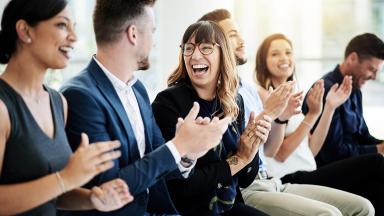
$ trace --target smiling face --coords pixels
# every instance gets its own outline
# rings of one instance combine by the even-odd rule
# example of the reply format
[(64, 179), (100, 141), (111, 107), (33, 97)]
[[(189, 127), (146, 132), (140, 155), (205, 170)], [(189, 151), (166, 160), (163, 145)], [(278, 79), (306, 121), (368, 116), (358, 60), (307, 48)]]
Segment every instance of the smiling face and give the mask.
[(47, 20), (39, 22), (36, 26), (30, 28), (30, 32), (31, 42), (29, 48), (32, 55), (43, 67), (47, 68), (60, 69), (66, 67), (71, 55), (73, 48), (74, 43), (77, 39), (74, 30), (74, 25), (71, 13), (67, 5), (67, 7), (55, 16)]
[(217, 23), (223, 28), (224, 31), (227, 35), (230, 41), (233, 50), (234, 50), (237, 63), (239, 65), (245, 64), (247, 61), (246, 51), (245, 48), (244, 41), (237, 27), (232, 19), (228, 18), (223, 20)]
[(286, 81), (293, 73), (295, 65), (292, 49), (291, 45), (287, 41), (283, 39), (277, 39), (272, 41), (268, 50), (267, 55), (266, 61), (268, 70), (271, 76), (271, 81), (279, 83)]
[(376, 78), (377, 73), (381, 70), (384, 61), (378, 58), (372, 57), (368, 58), (360, 59), (356, 53), (352, 53), (350, 57), (352, 62), (350, 75), (352, 75), (354, 88), (359, 88), (359, 89), (369, 80), (375, 80)]
[[(212, 53), (206, 55), (202, 54), (200, 50), (201, 49), (204, 49), (204, 45), (196, 44), (195, 43), (195, 36), (188, 41), (188, 43), (195, 44), (195, 49), (194, 50), (192, 55), (183, 57), (185, 64), (186, 69), (189, 77), (193, 86), (198, 90), (210, 91), (215, 90), (218, 82), (219, 73), (220, 57), (220, 50), (219, 46), (215, 45), (214, 44)], [(206, 44), (212, 44), (211, 42)], [(200, 45), (200, 48), (196, 45)]]

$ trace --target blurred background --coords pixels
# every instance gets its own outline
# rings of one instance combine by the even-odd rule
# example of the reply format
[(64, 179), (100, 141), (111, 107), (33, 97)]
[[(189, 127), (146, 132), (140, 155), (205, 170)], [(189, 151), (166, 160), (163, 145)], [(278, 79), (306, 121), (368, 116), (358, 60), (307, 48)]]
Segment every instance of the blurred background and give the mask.
[[(155, 35), (155, 45), (150, 56), (151, 62), (151, 68), (147, 71), (139, 71), (135, 73), (146, 86), (152, 100), (158, 92), (166, 87), (166, 79), (178, 62), (179, 46), (182, 35), (187, 27), (198, 19), (205, 13), (218, 8), (226, 8), (231, 12), (245, 40), (248, 57), (248, 63), (243, 66), (239, 67), (239, 73), (244, 79), (253, 80), (253, 74), (256, 50), (261, 41), (267, 36), (274, 33), (284, 33), (292, 40), (296, 59), (296, 70), (299, 87), (306, 91), (315, 80), (331, 70), (342, 61), (345, 47), (351, 38), (358, 34), (371, 31), (384, 40), (384, 0), (245, 0), (157, 0), (155, 7), (157, 29)], [(95, 0), (72, 0), (70, 5), (75, 15), (78, 40), (69, 67), (61, 71), (51, 71), (47, 74), (46, 83), (57, 90), (62, 83), (76, 74), (87, 65), (92, 55), (96, 52), (92, 24), (92, 13)], [(384, 131), (381, 125), (384, 120), (384, 90), (384, 73), (382, 70), (378, 75), (377, 80), (368, 82), (363, 88), (364, 106), (364, 113), (370, 132), (379, 138), (384, 139)], [(0, 0), (0, 14), (1, 14), (8, 0)], [(3, 70), (5, 65), (0, 65), (0, 74)]]

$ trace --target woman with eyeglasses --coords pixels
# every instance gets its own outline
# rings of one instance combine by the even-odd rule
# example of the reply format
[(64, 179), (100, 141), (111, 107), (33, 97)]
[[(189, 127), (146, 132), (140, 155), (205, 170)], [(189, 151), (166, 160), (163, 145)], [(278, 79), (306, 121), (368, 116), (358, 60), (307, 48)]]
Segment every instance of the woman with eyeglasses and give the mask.
[(221, 143), (214, 149), (195, 155), (185, 155), (182, 160), (186, 166), (196, 166), (188, 178), (168, 180), (168, 186), (173, 200), (177, 208), (182, 215), (263, 215), (265, 214), (243, 203), (239, 187), (247, 187), (254, 179), (257, 174), (259, 165), (258, 148), (267, 138), (270, 128), (271, 119), (263, 113), (256, 117), (252, 113), (249, 117), (249, 124), (245, 128), (244, 121), (243, 99), (237, 93), (239, 84), (235, 70), (236, 64), (233, 52), (223, 31), (217, 24), (207, 21), (200, 21), (189, 26), (183, 36), (179, 64), (176, 70), (169, 76), (167, 89), (158, 94), (152, 105), (153, 111), (157, 122), (166, 140), (171, 139), (177, 132), (177, 126), (183, 123), (179, 117), (184, 118), (195, 101), (200, 104), (200, 116), (204, 117), (195, 120), (203, 125), (208, 119), (215, 118), (231, 117), (233, 121), (223, 136)]
[(0, 64), (8, 64), (0, 77), (0, 215), (56, 215), (57, 208), (82, 210), (91, 209), (96, 209), (100, 211), (108, 211), (115, 210), (130, 202), (133, 198), (129, 193), (126, 183), (120, 179), (112, 180), (92, 189), (78, 188), (100, 173), (113, 167), (113, 160), (120, 156), (120, 152), (112, 150), (120, 146), (118, 142), (102, 142), (89, 145), (87, 136), (83, 133), (81, 145), (73, 155), (67, 140), (64, 128), (67, 115), (67, 106), (65, 98), (57, 92), (43, 84), (44, 76), (49, 68), (54, 69), (63, 69), (67, 64), (76, 38), (72, 16), (66, 0), (11, 0), (5, 8), (1, 22), (0, 41)]

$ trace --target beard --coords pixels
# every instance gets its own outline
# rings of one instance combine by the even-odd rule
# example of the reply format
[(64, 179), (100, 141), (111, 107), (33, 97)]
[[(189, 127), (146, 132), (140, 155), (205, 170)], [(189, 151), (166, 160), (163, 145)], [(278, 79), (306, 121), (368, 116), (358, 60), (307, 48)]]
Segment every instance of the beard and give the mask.
[(239, 66), (244, 64), (248, 61), (247, 60), (246, 58), (240, 58), (239, 56), (235, 55), (236, 60), (236, 64)]
[(138, 70), (148, 70), (150, 66), (149, 59), (147, 56), (146, 58), (145, 58), (138, 62)]

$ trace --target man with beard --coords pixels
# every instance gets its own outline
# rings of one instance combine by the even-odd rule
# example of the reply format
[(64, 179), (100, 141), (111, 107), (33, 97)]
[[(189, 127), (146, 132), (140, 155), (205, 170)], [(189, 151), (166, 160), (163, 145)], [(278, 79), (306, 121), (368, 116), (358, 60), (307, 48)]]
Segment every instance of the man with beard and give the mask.
[(166, 187), (164, 179), (169, 178), (183, 178), (188, 176), (195, 162), (184, 156), (209, 150), (219, 144), (223, 134), (228, 126), (229, 118), (196, 119), (200, 107), (196, 102), (184, 120), (180, 119), (175, 137), (165, 144), (160, 130), (155, 122), (147, 93), (142, 83), (132, 74), (137, 70), (144, 70), (149, 68), (148, 56), (153, 45), (153, 34), (155, 27), (153, 5), (156, 0), (97, 0), (93, 17), (93, 21), (97, 47), (97, 52), (84, 70), (65, 84), (61, 89), (68, 102), (68, 120), (66, 130), (72, 149), (77, 149), (81, 132), (87, 133), (91, 142), (96, 142), (110, 140), (119, 140), (121, 144), (121, 157), (115, 161), (114, 167), (91, 180), (85, 187), (91, 188), (116, 177), (123, 179), (129, 186), (131, 194), (135, 196), (133, 202), (116, 211), (107, 213), (93, 211), (81, 212), (61, 212), (62, 215), (147, 215), (147, 213), (164, 214), (177, 214)]
[[(327, 137), (322, 148), (316, 157), (317, 166), (323, 166), (332, 162), (360, 155), (377, 153), (384, 154), (384, 141), (377, 139), (370, 134), (363, 116), (362, 105), (362, 96), (361, 87), (369, 80), (375, 80), (377, 75), (383, 66), (384, 58), (384, 44), (382, 40), (375, 35), (370, 33), (365, 33), (355, 37), (350, 41), (345, 50), (344, 61), (332, 71), (323, 76), (325, 89), (325, 96), (332, 86), (337, 83), (340, 84), (344, 76), (351, 75), (353, 80), (353, 89), (349, 98), (345, 103), (335, 110)], [(303, 104), (303, 113), (309, 112), (306, 104)], [(312, 130), (316, 129), (316, 124)]]

